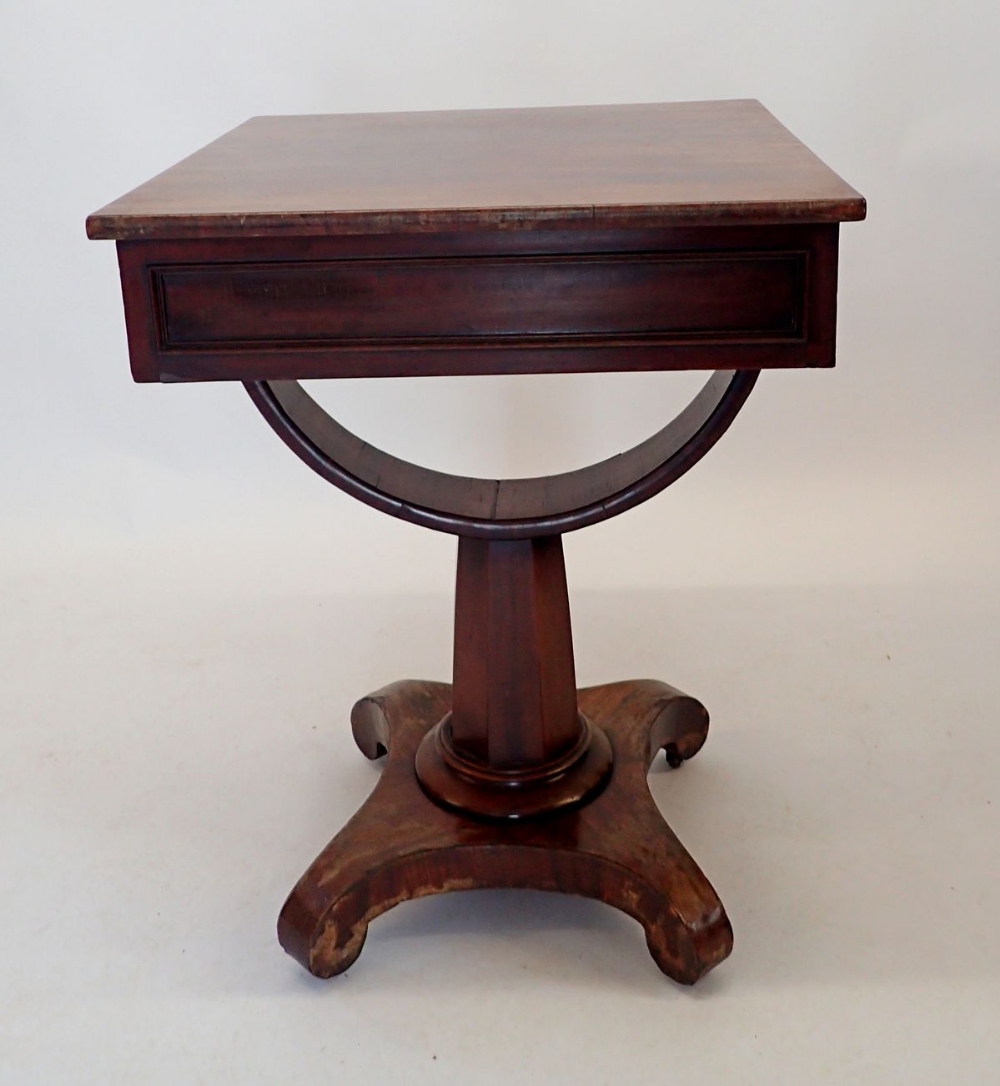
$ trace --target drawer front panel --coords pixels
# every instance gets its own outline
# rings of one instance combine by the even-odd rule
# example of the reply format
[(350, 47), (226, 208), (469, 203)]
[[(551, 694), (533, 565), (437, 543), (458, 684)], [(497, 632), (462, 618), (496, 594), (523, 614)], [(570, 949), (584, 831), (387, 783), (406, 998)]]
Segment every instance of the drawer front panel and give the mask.
[(799, 226), (618, 231), (519, 231), (399, 238), (389, 234), (355, 237), (213, 238), (119, 242), (118, 248), (133, 376), (140, 381), (260, 380), (643, 370), (815, 367), (834, 364), (837, 267), (837, 225), (809, 224)]
[(688, 341), (744, 342), (765, 341), (794, 342), (803, 340), (807, 251), (782, 252), (605, 254), (581, 256), (376, 260), (369, 259), (150, 267), (161, 351), (280, 347), (377, 348), (436, 348), (597, 345), (640, 342), (652, 345)]

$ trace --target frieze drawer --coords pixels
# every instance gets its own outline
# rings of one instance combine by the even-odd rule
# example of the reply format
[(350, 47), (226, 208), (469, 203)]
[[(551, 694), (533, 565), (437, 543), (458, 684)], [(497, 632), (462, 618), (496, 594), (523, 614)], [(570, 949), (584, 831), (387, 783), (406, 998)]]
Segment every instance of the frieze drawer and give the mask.
[[(617, 369), (732, 368), (772, 365), (829, 365), (811, 323), (816, 304), (816, 245), (769, 249), (473, 254), (459, 257), (349, 255), (323, 259), (157, 259), (156, 243), (123, 253), (122, 272), (127, 304), (146, 309), (146, 334), (132, 337), (133, 368), (138, 380), (201, 379), (207, 357), (217, 380), (220, 360), (234, 379), (278, 379), (285, 376), (391, 376), (405, 370), (429, 374)], [(184, 256), (183, 245), (173, 245), (169, 256)], [(218, 242), (227, 256), (236, 249), (232, 243)]]

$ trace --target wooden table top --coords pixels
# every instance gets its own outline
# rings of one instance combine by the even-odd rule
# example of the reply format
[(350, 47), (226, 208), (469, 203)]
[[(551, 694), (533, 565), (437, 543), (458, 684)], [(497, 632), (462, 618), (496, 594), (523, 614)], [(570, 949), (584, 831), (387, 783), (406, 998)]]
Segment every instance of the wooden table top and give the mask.
[(164, 239), (382, 233), (434, 233), (468, 229), (609, 228), (840, 222), (865, 218), (865, 200), (788, 131), (758, 101), (737, 101), (466, 111), (255, 117), (89, 217), (87, 235), (97, 239)]

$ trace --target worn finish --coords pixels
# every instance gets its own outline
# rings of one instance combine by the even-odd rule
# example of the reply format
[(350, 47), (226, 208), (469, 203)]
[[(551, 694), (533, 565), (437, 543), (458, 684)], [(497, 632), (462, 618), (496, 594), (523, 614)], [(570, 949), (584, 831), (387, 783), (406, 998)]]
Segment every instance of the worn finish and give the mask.
[(709, 717), (700, 703), (663, 683), (637, 680), (580, 690), (580, 710), (608, 735), (614, 750), (614, 770), (606, 787), (589, 804), (566, 812), (510, 823), (469, 819), (436, 805), (421, 790), (414, 771), (414, 754), (425, 733), (452, 707), (451, 687), (441, 683), (399, 682), (359, 701), (351, 714), (355, 738), (368, 758), (389, 752), (382, 776), (367, 802), (318, 857), (294, 889), (279, 917), (278, 932), (282, 946), (316, 976), (328, 977), (344, 971), (358, 958), (371, 920), (402, 901), (450, 891), (483, 888), (535, 888), (598, 898), (634, 917), (644, 927), (649, 951), (660, 970), (680, 983), (691, 984), (730, 954), (733, 931), (715, 891), (659, 814), (646, 785), (647, 768), (658, 750), (665, 749), (675, 764), (696, 754), (706, 738)]
[(150, 238), (448, 232), (465, 229), (632, 228), (662, 225), (846, 221), (864, 217), (864, 199), (807, 149), (757, 101), (742, 101), (254, 118), (88, 218), (91, 238)]
[[(754, 101), (662, 105), (254, 119), (89, 218), (89, 236), (117, 239), (132, 374), (137, 381), (241, 381), (270, 426), (309, 467), (348, 493), (389, 514), (459, 536), (454, 685), (402, 682), (360, 701), (351, 716), (356, 740), (368, 757), (390, 754), (373, 795), (300, 880), (278, 920), (281, 944), (317, 976), (332, 976), (356, 960), (371, 919), (400, 901), (459, 888), (530, 887), (592, 896), (639, 919), (656, 963), (675, 980), (690, 984), (730, 953), (732, 930), (714, 890), (659, 815), (645, 785), (646, 768), (659, 748), (676, 767), (704, 742), (709, 717), (700, 703), (663, 684), (645, 680), (576, 691), (561, 534), (607, 519), (650, 498), (691, 468), (731, 425), (763, 369), (834, 365), (839, 222), (865, 217), (865, 201)], [(368, 444), (330, 418), (298, 383), (302, 379), (696, 368), (715, 371), (695, 399), (661, 431), (617, 457), (560, 475), (522, 479), (465, 479), (410, 464)]]

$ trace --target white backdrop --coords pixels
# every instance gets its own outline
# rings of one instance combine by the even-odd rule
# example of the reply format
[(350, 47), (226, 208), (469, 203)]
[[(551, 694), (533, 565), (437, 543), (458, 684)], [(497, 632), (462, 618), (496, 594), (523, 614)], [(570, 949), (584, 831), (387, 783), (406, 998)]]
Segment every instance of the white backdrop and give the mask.
[[(981, 575), (996, 524), (994, 425), (1000, 380), (996, 349), (1000, 310), (995, 298), (1000, 223), (995, 208), (1000, 151), (996, 9), (988, 4), (841, 3), (824, 11), (796, 4), (622, 3), (223, 4), (24, 4), (7, 2), (2, 13), (5, 227), (2, 295), (7, 382), (0, 503), (15, 535), (35, 550), (39, 535), (134, 548), (178, 531), (201, 532), (209, 516), (244, 539), (296, 507), (327, 519), (313, 529), (328, 554), (369, 530), (432, 559), (443, 544), (414, 530), (388, 528), (305, 474), (259, 425), (236, 387), (136, 388), (129, 381), (113, 245), (84, 240), (84, 215), (255, 113), (425, 109), (756, 96), (869, 199), (869, 220), (843, 227), (838, 371), (767, 375), (722, 447), (671, 495), (629, 518), (571, 540), (578, 583), (716, 582)], [(340, 387), (326, 393), (348, 423), (414, 457), (455, 469), (541, 470), (562, 456), (577, 464), (656, 428), (684, 378), (650, 377), (518, 379)], [(372, 585), (428, 587), (422, 562), (380, 561), (354, 573)], [(684, 537), (669, 561), (639, 542), (669, 529)], [(626, 545), (635, 557), (626, 567), (609, 559)], [(451, 409), (460, 400), (470, 419), (464, 430)]]
[[(997, 873), (997, 702), (1000, 265), (1000, 11), (994, 3), (843, 0), (839, 3), (600, 0), (243, 3), (5, 0), (0, 11), (2, 425), (0, 429), (0, 645), (3, 842), (0, 875), (11, 914), (0, 935), (0, 1082), (155, 1081), (137, 1062), (155, 1053), (161, 1081), (285, 1081), (278, 1067), (380, 1082), (406, 1061), (436, 1081), (500, 1081), (530, 1049), (543, 1060), (546, 1081), (604, 1082), (632, 1058), (634, 1078), (683, 1057), (686, 1081), (943, 1081), (979, 1082), (976, 1062), (1000, 1051), (984, 1009), (997, 1007), (1000, 952), (978, 941), (1000, 904)], [(372, 784), (343, 726), (352, 698), (405, 672), (447, 678), (453, 540), (376, 515), (309, 474), (270, 433), (238, 386), (135, 387), (130, 381), (113, 244), (85, 240), (85, 215), (253, 114), (523, 106), (755, 97), (868, 199), (868, 221), (842, 227), (838, 368), (764, 375), (729, 435), (685, 480), (641, 509), (566, 540), (582, 680), (596, 681), (650, 670), (705, 697), (721, 730), (704, 754), (734, 773), (715, 779), (709, 764), (656, 793), (730, 903), (742, 948), (699, 1001), (646, 975), (641, 941), (583, 905), (509, 904), (503, 895), (408, 906), (384, 923), (393, 951), (342, 986), (310, 987), (274, 949), (269, 920), (293, 879)], [(647, 435), (691, 392), (690, 374), (327, 383), (321, 395), (345, 423), (396, 452), (452, 471), (523, 474), (586, 463)], [(778, 758), (751, 796), (739, 793), (755, 737)], [(976, 1040), (956, 1080), (956, 1039), (939, 1016), (946, 1001)], [(949, 856), (968, 885), (957, 916), (949, 890), (927, 891)], [(897, 818), (899, 830), (859, 863), (840, 854)], [(908, 669), (890, 677), (874, 665), (904, 645)], [(762, 891), (755, 864), (795, 856)], [(135, 863), (160, 864), (174, 858), (151, 884), (133, 881)], [(701, 1032), (711, 1053), (669, 1048)], [(189, 1046), (162, 1037), (158, 1005)], [(946, 754), (943, 720), (965, 731)], [(853, 789), (856, 820), (844, 815), (841, 787)], [(736, 820), (741, 849), (723, 846)]]

